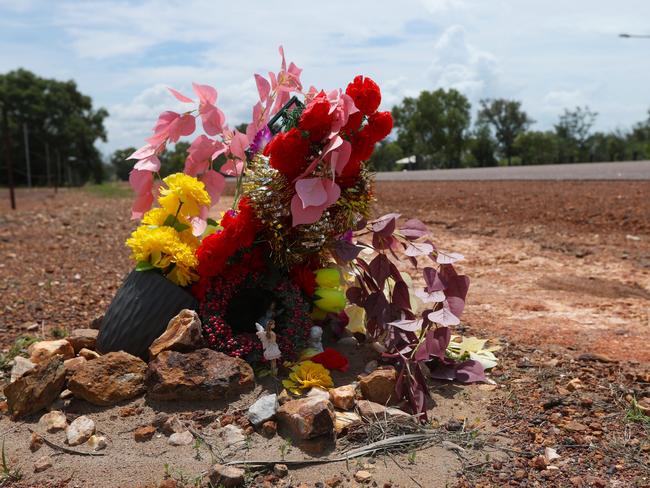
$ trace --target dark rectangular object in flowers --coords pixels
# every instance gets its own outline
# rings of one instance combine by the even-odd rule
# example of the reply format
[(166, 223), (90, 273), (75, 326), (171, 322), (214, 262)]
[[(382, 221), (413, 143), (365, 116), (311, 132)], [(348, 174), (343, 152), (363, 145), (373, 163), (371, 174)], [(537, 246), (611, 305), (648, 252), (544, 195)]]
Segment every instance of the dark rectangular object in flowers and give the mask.
[(170, 281), (156, 271), (137, 271), (133, 270), (127, 277), (109, 306), (102, 323), (97, 340), (97, 348), (99, 352), (124, 351), (147, 360), (149, 345), (165, 331), (170, 320), (185, 308), (195, 310), (199, 307), (196, 299), (185, 290)]

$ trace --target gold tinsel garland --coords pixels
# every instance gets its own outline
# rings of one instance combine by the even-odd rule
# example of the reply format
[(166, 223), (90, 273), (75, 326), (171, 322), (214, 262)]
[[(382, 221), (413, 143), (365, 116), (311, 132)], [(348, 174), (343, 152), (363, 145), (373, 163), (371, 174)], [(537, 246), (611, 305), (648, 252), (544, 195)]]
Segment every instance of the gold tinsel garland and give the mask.
[(244, 176), (242, 186), (243, 193), (248, 196), (257, 215), (264, 227), (259, 237), (269, 243), (272, 259), (277, 266), (287, 269), (302, 263), (315, 256), (323, 259), (323, 251), (331, 248), (340, 235), (353, 228), (359, 219), (368, 216), (373, 199), (372, 177), (367, 170), (363, 169), (356, 185), (346, 189), (342, 189), (340, 198), (335, 204), (326, 209), (320, 219), (312, 224), (305, 224), (292, 227), (291, 200), (295, 192), (290, 182), (281, 174), (269, 165), (268, 158), (258, 155), (249, 163)]

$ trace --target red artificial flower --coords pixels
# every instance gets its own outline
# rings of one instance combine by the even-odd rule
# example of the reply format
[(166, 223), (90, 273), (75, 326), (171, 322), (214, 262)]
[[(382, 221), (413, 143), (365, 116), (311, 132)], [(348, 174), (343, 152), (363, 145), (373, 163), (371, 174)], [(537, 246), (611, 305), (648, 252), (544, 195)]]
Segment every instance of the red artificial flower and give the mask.
[(363, 120), (363, 114), (359, 111), (349, 115), (348, 120), (345, 126), (341, 130), (341, 132), (346, 133), (351, 135), (357, 132), (359, 129)]
[(348, 188), (354, 186), (358, 180), (363, 162), (368, 160), (372, 154), (375, 142), (372, 140), (371, 131), (367, 128), (370, 126), (366, 126), (351, 138), (352, 149), (350, 157), (347, 163), (341, 173), (337, 178), (337, 183), (343, 188)]
[(346, 94), (352, 97), (356, 107), (365, 115), (370, 115), (374, 113), (380, 105), (381, 99), (381, 93), (379, 87), (372, 79), (359, 75), (354, 78), (352, 83), (348, 84), (346, 90)]
[(334, 113), (330, 113), (330, 103), (325, 93), (322, 90), (317, 96), (312, 99), (303, 111), (299, 120), (298, 126), (301, 130), (309, 132), (309, 139), (314, 142), (320, 141), (329, 133), (334, 117)]
[(310, 360), (321, 365), (330, 370), (338, 370), (343, 372), (347, 371), (349, 364), (348, 359), (338, 351), (332, 348), (325, 348), (324, 351), (310, 358)]
[(276, 169), (290, 180), (295, 180), (307, 166), (307, 159), (310, 148), (310, 142), (308, 138), (302, 136), (301, 131), (295, 127), (286, 132), (277, 134), (265, 148), (265, 154), (270, 156), (270, 166)]
[(317, 285), (314, 273), (308, 266), (302, 265), (295, 265), (290, 272), (290, 277), (293, 283), (299, 287), (309, 297), (313, 296)]
[(391, 113), (387, 111), (383, 112), (376, 112), (369, 116), (367, 130), (370, 130), (370, 137), (375, 143), (380, 141), (389, 135), (393, 127), (393, 121)]

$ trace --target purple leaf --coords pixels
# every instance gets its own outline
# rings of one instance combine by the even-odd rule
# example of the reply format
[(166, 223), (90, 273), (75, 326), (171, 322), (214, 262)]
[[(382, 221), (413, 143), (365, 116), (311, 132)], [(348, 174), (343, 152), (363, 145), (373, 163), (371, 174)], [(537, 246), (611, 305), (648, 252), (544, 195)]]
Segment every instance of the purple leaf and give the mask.
[(432, 293), (436, 291), (442, 291), (445, 287), (445, 285), (441, 279), (438, 273), (434, 268), (430, 267), (426, 267), (423, 271), (423, 275), (426, 285), (427, 285), (425, 289), (428, 293)]
[(453, 252), (451, 253), (445, 253), (441, 251), (438, 251), (436, 262), (439, 264), (452, 264), (465, 258), (462, 254)]
[(377, 234), (386, 237), (390, 235), (394, 232), (396, 225), (396, 219), (399, 218), (400, 214), (396, 214), (387, 214), (372, 222), (372, 231)]
[(456, 365), (456, 380), (462, 383), (466, 383), (483, 382), (487, 380), (484, 371), (484, 369), (480, 362), (473, 360), (468, 360)]
[(410, 243), (404, 252), (406, 256), (416, 257), (417, 256), (427, 255), (431, 254), (434, 250), (434, 246), (430, 244), (426, 243), (417, 243), (413, 242), (415, 243)]
[(460, 324), (460, 320), (457, 316), (453, 314), (447, 301), (442, 303), (442, 308), (428, 314), (428, 319), (433, 322), (445, 326), (449, 326), (456, 325)]
[(425, 304), (430, 303), (439, 303), (443, 302), (446, 298), (444, 292), (440, 291), (437, 291), (430, 293), (423, 289), (419, 289), (415, 291), (415, 295)]
[(377, 283), (380, 289), (383, 289), (385, 282), (390, 275), (391, 269), (390, 267), (391, 263), (387, 256), (384, 254), (380, 253), (370, 262), (369, 267), (369, 271), (371, 276)]
[(378, 233), (374, 233), (372, 238), (372, 242), (373, 246), (376, 250), (381, 250), (390, 249), (396, 246), (398, 242), (391, 233), (386, 236), (384, 236)]
[(429, 231), (426, 225), (417, 219), (408, 219), (400, 229), (401, 234), (410, 239), (416, 239), (423, 236), (428, 235)]
[(406, 320), (405, 319), (391, 322), (387, 324), (402, 330), (413, 332), (420, 329), (423, 323), (423, 319), (410, 320)]
[(434, 356), (444, 361), (447, 347), (451, 339), (451, 330), (447, 327), (439, 327), (434, 329), (430, 329), (427, 333), (425, 339), (426, 348), (430, 357)]
[(392, 303), (400, 309), (406, 311), (411, 309), (411, 306), (408, 285), (404, 281), (400, 281), (395, 283), (392, 294)]
[(364, 307), (369, 318), (376, 319), (381, 326), (385, 321), (384, 317), (389, 304), (386, 298), (382, 292), (377, 291), (370, 294), (365, 302)]
[(334, 251), (336, 255), (340, 260), (345, 261), (351, 261), (357, 258), (357, 257), (363, 248), (355, 245), (345, 240), (336, 240), (334, 247)]
[(347, 289), (346, 294), (347, 300), (351, 303), (362, 307), (363, 301), (363, 290), (359, 287), (351, 287)]
[(466, 296), (468, 291), (470, 282), (468, 277), (464, 275), (458, 275), (452, 265), (443, 265), (440, 269), (440, 278), (445, 285), (444, 291), (447, 298), (447, 302), (450, 310), (455, 316), (460, 317), (464, 309)]

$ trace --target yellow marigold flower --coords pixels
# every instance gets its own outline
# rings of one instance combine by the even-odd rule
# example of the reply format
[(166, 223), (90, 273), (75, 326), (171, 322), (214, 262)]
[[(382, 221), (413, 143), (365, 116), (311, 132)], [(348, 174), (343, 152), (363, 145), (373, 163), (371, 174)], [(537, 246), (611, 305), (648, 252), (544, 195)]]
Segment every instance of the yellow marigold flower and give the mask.
[(141, 225), (132, 234), (125, 244), (132, 249), (132, 258), (137, 262), (146, 262), (164, 271), (173, 264), (174, 266), (168, 276), (170, 280), (180, 285), (185, 286), (198, 278), (192, 270), (198, 265), (198, 260), (195, 254), (196, 247), (185, 242), (186, 238), (182, 236), (173, 228), (166, 226), (154, 227), (147, 225)]
[(315, 387), (319, 387), (325, 389), (332, 388), (334, 385), (329, 372), (323, 365), (307, 360), (299, 363), (292, 367), (288, 379), (283, 380), (283, 386), (293, 393), (299, 395), (304, 390)]
[(161, 187), (158, 201), (161, 206), (170, 213), (175, 215), (180, 206), (180, 214), (187, 217), (192, 217), (199, 216), (200, 212), (200, 207), (210, 205), (210, 198), (203, 183), (196, 178), (182, 173), (175, 173), (163, 179), (165, 185)]
[[(144, 214), (141, 222), (145, 225), (158, 227), (163, 226), (165, 222), (170, 215), (175, 216), (163, 208), (154, 208)], [(194, 250), (196, 250), (200, 244), (200, 240), (192, 234), (192, 227), (190, 222), (186, 218), (179, 214), (176, 218), (177, 221), (182, 224), (187, 226), (187, 229), (179, 233), (180, 239)]]

